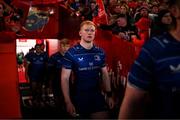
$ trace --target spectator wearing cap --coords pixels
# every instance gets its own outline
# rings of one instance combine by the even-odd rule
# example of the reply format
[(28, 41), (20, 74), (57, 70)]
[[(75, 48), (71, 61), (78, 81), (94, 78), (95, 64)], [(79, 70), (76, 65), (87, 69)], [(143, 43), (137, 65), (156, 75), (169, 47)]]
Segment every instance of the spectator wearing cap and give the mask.
[(128, 41), (131, 41), (131, 35), (137, 35), (137, 31), (136, 27), (131, 25), (127, 19), (127, 16), (124, 14), (120, 14), (117, 20), (116, 21), (115, 25), (112, 29), (112, 33), (117, 35), (121, 38)]
[(149, 37), (149, 33), (151, 22), (151, 21), (148, 15), (149, 11), (149, 8), (147, 6), (143, 6), (138, 10), (139, 12), (139, 14), (136, 14), (135, 19), (135, 25), (138, 29), (138, 33), (140, 37), (141, 35), (141, 39), (144, 39), (142, 40), (147, 41)]
[(134, 16), (135, 22), (136, 22), (142, 17), (148, 17), (149, 10), (148, 6), (142, 6), (138, 9), (137, 10), (137, 11)]

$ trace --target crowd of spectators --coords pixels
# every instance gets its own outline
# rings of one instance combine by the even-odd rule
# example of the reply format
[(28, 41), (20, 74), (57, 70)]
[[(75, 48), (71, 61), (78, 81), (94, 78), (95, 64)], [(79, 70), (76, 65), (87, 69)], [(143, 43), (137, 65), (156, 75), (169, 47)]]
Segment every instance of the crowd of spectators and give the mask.
[[(165, 5), (166, 0), (160, 2), (157, 0), (141, 1), (143, 0), (103, 0), (104, 3), (105, 13), (108, 19), (108, 24), (104, 25), (100, 24), (96, 24), (101, 27), (99, 28), (105, 29), (112, 30), (112, 33), (117, 35), (121, 38), (124, 38), (125, 40), (132, 41), (132, 36), (133, 34), (133, 39), (135, 38), (139, 40), (142, 40), (147, 41), (150, 36), (158, 34), (167, 29), (168, 29), (168, 25), (166, 24), (172, 24), (172, 19), (170, 14), (168, 18), (167, 15), (163, 12), (168, 12), (166, 4)], [(59, 4), (67, 9), (71, 15), (72, 16), (76, 15), (77, 16), (81, 17), (82, 20), (89, 20), (93, 21), (94, 18), (99, 16), (99, 3), (95, 0), (58, 0)], [(0, 2), (1, 6), (2, 6), (3, 10), (0, 10), (0, 15), (1, 24), (0, 28), (2, 29), (3, 27), (9, 30), (13, 31), (17, 33), (17, 35), (20, 35), (21, 25), (22, 27), (23, 10), (14, 6), (13, 6), (11, 1), (7, 1), (5, 0), (5, 2)], [(161, 21), (162, 18), (167, 19), (168, 23), (165, 23), (165, 27), (162, 27), (162, 23), (164, 25)], [(5, 26), (2, 24), (5, 23)]]
[[(107, 18), (108, 18), (108, 24), (104, 25), (100, 24), (96, 24), (101, 28), (107, 30), (112, 30), (112, 33), (117, 35), (121, 38), (125, 38), (125, 40), (132, 41), (132, 34), (133, 36), (133, 40), (136, 36), (136, 39), (141, 40), (147, 41), (151, 35), (156, 35), (168, 29), (168, 24), (172, 23), (172, 17), (170, 14), (169, 18), (164, 14), (165, 10), (168, 12), (166, 4), (166, 0), (162, 1), (154, 0), (145, 1), (141, 0), (103, 0)], [(80, 0), (64, 0), (64, 5), (68, 6), (67, 8), (71, 9), (74, 13), (71, 15), (76, 15), (82, 18), (82, 20), (92, 20), (93, 22), (93, 18), (98, 16), (99, 9), (99, 5), (96, 0), (88, 0), (84, 1)], [(168, 23), (162, 24), (166, 26), (164, 27), (159, 27), (162, 26), (161, 19), (165, 19), (167, 18)], [(119, 24), (124, 24), (124, 26), (123, 26)]]
[(0, 27), (0, 31), (9, 30), (7, 31), (12, 31), (17, 33), (17, 35), (19, 35), (22, 23), (23, 11), (22, 9), (16, 7), (11, 4), (11, 1), (10, 1), (4, 0), (6, 1), (1, 1), (0, 4), (0, 20), (1, 22)]

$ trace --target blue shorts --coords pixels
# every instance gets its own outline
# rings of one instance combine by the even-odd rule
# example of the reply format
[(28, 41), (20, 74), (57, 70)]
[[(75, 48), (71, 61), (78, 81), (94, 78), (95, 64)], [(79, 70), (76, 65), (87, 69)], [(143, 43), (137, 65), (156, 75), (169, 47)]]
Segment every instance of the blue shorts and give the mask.
[(35, 82), (44, 82), (45, 76), (42, 74), (30, 74), (29, 77), (30, 81)]
[(100, 93), (102, 92), (88, 92), (84, 93), (79, 93), (74, 96), (74, 103), (76, 110), (77, 113), (80, 114), (89, 114), (102, 111), (106, 111), (108, 110), (108, 106), (106, 102), (105, 103), (105, 99), (104, 96)]

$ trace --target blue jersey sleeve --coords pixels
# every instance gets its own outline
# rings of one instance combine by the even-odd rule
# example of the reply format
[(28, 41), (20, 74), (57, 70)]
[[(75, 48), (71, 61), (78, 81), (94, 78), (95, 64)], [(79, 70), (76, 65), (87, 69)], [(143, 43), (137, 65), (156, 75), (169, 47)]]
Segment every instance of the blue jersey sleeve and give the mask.
[(64, 56), (62, 64), (62, 66), (66, 68), (67, 69), (72, 69), (73, 65), (73, 57), (70, 51), (67, 51)]
[(49, 59), (48, 62), (48, 67), (54, 67), (55, 65), (55, 58), (53, 54)]
[(155, 61), (154, 54), (153, 56), (154, 51), (152, 45), (153, 47), (153, 42), (149, 42), (151, 43), (146, 43), (148, 44), (144, 46), (141, 51), (138, 58), (137, 58), (132, 66), (131, 70), (129, 74), (128, 79), (129, 84), (130, 84), (137, 87), (138, 88), (145, 90), (148, 90), (150, 88), (152, 81), (153, 83), (154, 78), (154, 74), (155, 68), (154, 70)]
[(105, 53), (103, 49), (101, 49), (102, 55), (102, 62), (101, 67), (105, 67), (106, 65), (106, 57)]
[(43, 53), (44, 59), (45, 60), (43, 61), (48, 62), (49, 57), (47, 52), (45, 52)]

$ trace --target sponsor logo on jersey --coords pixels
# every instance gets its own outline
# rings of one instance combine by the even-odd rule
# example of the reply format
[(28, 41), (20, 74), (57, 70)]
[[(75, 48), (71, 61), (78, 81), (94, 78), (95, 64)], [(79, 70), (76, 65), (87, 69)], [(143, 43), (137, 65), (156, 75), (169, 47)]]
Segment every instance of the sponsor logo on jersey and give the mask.
[(94, 58), (95, 61), (100, 61), (101, 59), (99, 55), (95, 55)]
[(172, 72), (175, 73), (180, 72), (180, 64), (179, 64), (176, 66), (170, 65), (169, 67)]
[(77, 59), (79, 60), (77, 61), (81, 61), (80, 62), (84, 60), (84, 58), (82, 57)]

